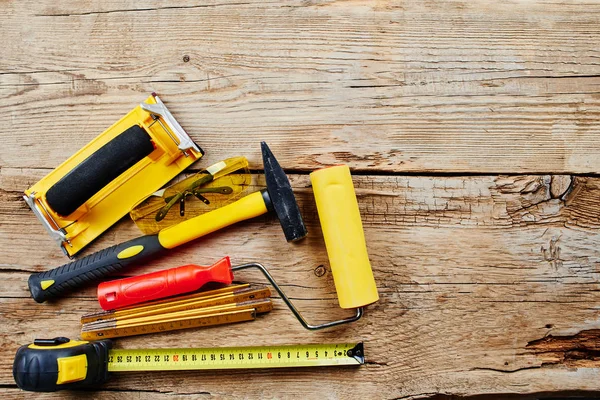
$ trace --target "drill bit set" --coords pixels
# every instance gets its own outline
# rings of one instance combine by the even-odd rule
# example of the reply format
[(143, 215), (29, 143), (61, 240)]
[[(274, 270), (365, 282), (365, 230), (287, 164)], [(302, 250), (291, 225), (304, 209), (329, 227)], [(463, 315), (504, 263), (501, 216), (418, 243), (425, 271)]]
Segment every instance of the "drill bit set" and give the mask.
[[(67, 294), (82, 286), (98, 282), (137, 263), (230, 225), (267, 213), (277, 216), (287, 242), (299, 241), (308, 234), (288, 178), (266, 143), (261, 143), (266, 189), (247, 194), (250, 181), (247, 159), (240, 157), (224, 160), (163, 189), (158, 188), (204, 154), (177, 123), (157, 96), (153, 96), (26, 192), (25, 199), (50, 233), (71, 256), (127, 212), (145, 235), (111, 247), (50, 270), (31, 275), (28, 283), (33, 299), (42, 302)], [(233, 284), (234, 272), (257, 268), (269, 282), (300, 323), (309, 330), (327, 328), (358, 320), (363, 314), (363, 308), (379, 299), (368, 255), (357, 201), (349, 168), (343, 165), (319, 170), (309, 174), (340, 307), (355, 310), (353, 315), (339, 320), (318, 324), (308, 323), (263, 264), (253, 262), (232, 266), (228, 256), (209, 267), (190, 265), (133, 277), (103, 282), (98, 287), (98, 300), (104, 310), (82, 316), (82, 339), (94, 340), (254, 320), (257, 314), (267, 313), (273, 308), (268, 287), (260, 285)], [(29, 385), (20, 374), (34, 373), (22, 368), (14, 373), (20, 387), (32, 390), (44, 390), (41, 386)], [(45, 350), (37, 355), (47, 357), (51, 350), (69, 344), (49, 341), (48, 349), (32, 344), (27, 349)], [(82, 181), (101, 172), (105, 178), (77, 190)], [(117, 207), (103, 219), (103, 209)], [(81, 377), (68, 387), (87, 382)], [(123, 149), (124, 143), (129, 143), (136, 151)], [(146, 175), (146, 170), (152, 171), (152, 178)]]

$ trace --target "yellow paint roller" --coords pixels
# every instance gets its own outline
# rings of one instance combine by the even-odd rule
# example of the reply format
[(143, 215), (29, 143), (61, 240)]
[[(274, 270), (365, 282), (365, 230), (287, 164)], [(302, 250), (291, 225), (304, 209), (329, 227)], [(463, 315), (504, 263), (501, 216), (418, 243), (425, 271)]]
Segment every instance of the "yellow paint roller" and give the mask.
[(349, 167), (345, 165), (341, 165), (314, 171), (310, 176), (324, 238), (340, 306), (344, 308), (359, 308), (375, 302), (379, 299), (378, 293), (367, 251), (363, 228)]
[(251, 268), (258, 268), (271, 283), (282, 299), (305, 328), (312, 330), (326, 328), (358, 320), (363, 315), (363, 307), (376, 302), (379, 298), (377, 288), (368, 256), (360, 214), (350, 172), (348, 166), (342, 165), (314, 171), (310, 175), (320, 221), (340, 306), (345, 309), (352, 308), (356, 309), (356, 314), (348, 318), (316, 325), (309, 324), (298, 311), (263, 265), (256, 263), (245, 264), (232, 267), (233, 271)]

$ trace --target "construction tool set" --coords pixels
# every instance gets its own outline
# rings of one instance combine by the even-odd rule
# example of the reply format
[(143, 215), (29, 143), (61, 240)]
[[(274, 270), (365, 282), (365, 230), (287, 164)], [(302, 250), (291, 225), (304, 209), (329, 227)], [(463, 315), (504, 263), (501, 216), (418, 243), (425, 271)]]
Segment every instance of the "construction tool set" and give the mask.
[[(225, 348), (183, 348), (126, 350), (112, 349), (114, 338), (252, 321), (274, 309), (269, 286), (233, 282), (248, 269), (258, 269), (302, 325), (309, 330), (327, 328), (359, 320), (364, 307), (377, 301), (379, 297), (368, 255), (357, 201), (349, 167), (340, 165), (311, 172), (310, 178), (340, 307), (355, 310), (354, 314), (343, 319), (317, 324), (307, 322), (264, 265), (254, 262), (232, 265), (228, 255), (210, 266), (188, 265), (126, 278), (109, 280), (110, 276), (154, 256), (233, 224), (267, 213), (277, 216), (287, 242), (299, 241), (308, 234), (288, 178), (266, 143), (261, 143), (266, 188), (249, 194), (251, 179), (245, 157), (228, 158), (187, 177), (177, 176), (204, 154), (179, 124), (155, 93), (149, 98), (37, 183), (25, 191), (24, 199), (45, 228), (69, 257), (73, 256), (127, 213), (144, 235), (47, 271), (30, 275), (28, 284), (33, 299), (40, 303), (65, 295), (90, 284), (99, 283), (97, 294), (102, 311), (92, 312), (81, 317), (81, 342), (65, 338), (39, 339), (18, 349), (13, 366), (14, 378), (20, 388), (33, 391), (53, 391), (99, 385), (108, 379), (108, 372), (167, 370), (302, 367), (364, 364), (363, 344), (357, 343)], [(175, 183), (160, 189), (174, 179)]]

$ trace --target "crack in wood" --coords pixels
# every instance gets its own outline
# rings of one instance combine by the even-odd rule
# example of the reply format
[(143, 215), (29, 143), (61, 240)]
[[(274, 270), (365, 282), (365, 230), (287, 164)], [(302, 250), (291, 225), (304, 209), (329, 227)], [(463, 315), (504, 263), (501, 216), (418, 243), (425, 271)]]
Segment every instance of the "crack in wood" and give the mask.
[(228, 3), (208, 4), (184, 6), (174, 6), (154, 7), (131, 9), (120, 9), (101, 11), (93, 11), (77, 13), (67, 13), (45, 14), (33, 14), (37, 17), (62, 17), (81, 16), (105, 14), (135, 12), (143, 12), (165, 10), (190, 9), (203, 8), (210, 8), (245, 5), (251, 5), (251, 3), (245, 2), (241, 2), (237, 3)]
[(195, 397), (200, 395), (205, 396), (212, 396), (211, 392), (203, 391), (189, 393), (185, 393), (172, 391), (165, 391), (148, 389), (126, 388), (110, 388), (102, 387), (100, 388), (80, 389), (76, 391), (86, 392), (90, 392), (99, 393), (103, 392), (122, 393), (137, 393), (141, 394), (144, 393), (153, 394), (176, 395), (179, 397), (182, 396), (190, 396)]
[(550, 183), (550, 190), (551, 198), (559, 199), (564, 200), (568, 194), (572, 191), (575, 184), (575, 180), (572, 176), (568, 175), (552, 175)]
[(506, 370), (497, 368), (485, 367), (479, 367), (471, 368), (470, 370), (472, 371), (477, 370), (486, 371), (490, 371), (504, 373), (509, 373), (507, 374), (519, 372), (525, 370), (538, 369), (542, 367), (539, 365), (537, 366), (531, 366), (518, 368), (510, 370)]
[(380, 362), (372, 360), (365, 359), (365, 365), (372, 365), (382, 367), (387, 366), (390, 364), (387, 362)]
[(579, 367), (596, 368), (600, 367), (600, 329), (582, 330), (576, 334), (567, 336), (557, 336), (549, 335), (543, 338), (531, 341), (526, 346), (526, 348), (543, 359), (542, 366), (546, 366), (563, 365), (573, 367)]

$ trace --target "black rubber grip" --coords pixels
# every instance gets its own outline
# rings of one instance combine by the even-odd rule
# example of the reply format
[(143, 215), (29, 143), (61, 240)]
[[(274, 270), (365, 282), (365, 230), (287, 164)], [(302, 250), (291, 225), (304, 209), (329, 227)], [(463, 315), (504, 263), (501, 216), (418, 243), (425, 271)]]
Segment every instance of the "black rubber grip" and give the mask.
[(59, 215), (68, 216), (113, 180), (148, 155), (154, 150), (154, 146), (148, 133), (140, 126), (134, 125), (108, 142), (78, 165), (52, 186), (46, 193), (46, 200), (49, 206)]
[[(75, 261), (42, 273), (33, 274), (29, 277), (28, 284), (32, 297), (36, 302), (40, 303), (52, 298), (60, 297), (79, 288), (99, 281), (104, 277), (121, 270), (134, 263), (140, 261), (165, 249), (160, 243), (157, 235), (147, 235), (110, 247)], [(134, 246), (142, 246), (142, 250), (129, 257), (121, 254), (122, 259), (117, 257), (121, 252)]]

